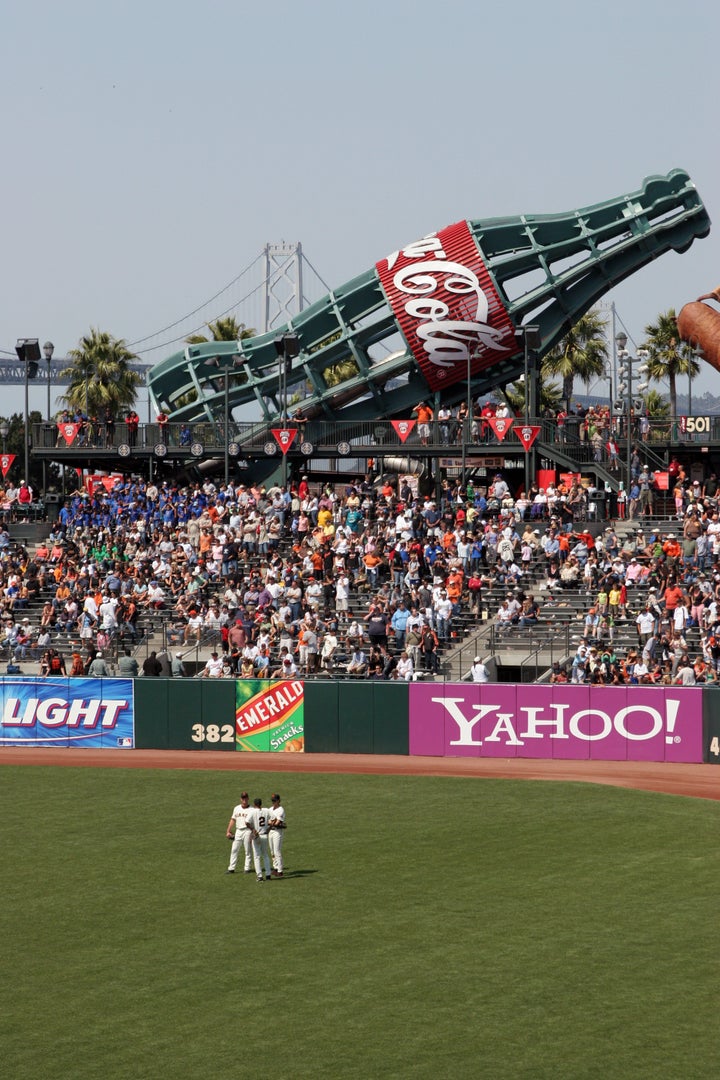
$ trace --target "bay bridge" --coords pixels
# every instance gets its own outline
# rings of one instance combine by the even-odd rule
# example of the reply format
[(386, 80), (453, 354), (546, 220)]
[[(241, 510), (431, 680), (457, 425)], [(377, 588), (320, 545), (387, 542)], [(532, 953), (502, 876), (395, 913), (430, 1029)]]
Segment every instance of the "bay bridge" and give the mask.
[[(127, 366), (140, 375), (144, 384), (153, 366), (186, 343), (186, 338), (207, 333), (207, 324), (232, 315), (236, 322), (258, 334), (270, 333), (285, 324), (330, 288), (303, 252), (301, 242), (267, 243), (235, 278), (196, 307), (169, 324), (142, 337), (127, 341), (128, 348), (139, 358)], [(68, 373), (70, 358), (54, 356), (39, 360), (37, 373), (32, 380), (34, 385), (67, 386), (71, 382)], [(26, 377), (25, 363), (19, 360), (12, 349), (0, 349), (0, 385), (24, 385)], [(32, 328), (22, 328), (29, 333)]]

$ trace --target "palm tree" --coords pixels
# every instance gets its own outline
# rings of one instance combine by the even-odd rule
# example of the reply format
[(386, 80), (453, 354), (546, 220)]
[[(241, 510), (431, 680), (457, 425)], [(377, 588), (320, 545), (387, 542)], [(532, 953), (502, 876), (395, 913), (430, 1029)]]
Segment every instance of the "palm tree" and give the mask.
[[(546, 409), (550, 409), (555, 413), (559, 410), (561, 403), (560, 389), (554, 384), (541, 376), (538, 382), (539, 398), (539, 413), (543, 414)], [(513, 414), (519, 416), (524, 413), (525, 403), (525, 396), (524, 379), (507, 386), (501, 391)]]
[(134, 405), (138, 386), (142, 383), (141, 375), (129, 369), (129, 363), (138, 358), (128, 348), (124, 340), (115, 338), (107, 332), (91, 327), (90, 333), (81, 338), (77, 347), (67, 354), (72, 364), (64, 371), (71, 381), (68, 391), (61, 399), (71, 410), (101, 416), (107, 408), (113, 416)]
[(210, 341), (235, 341), (244, 340), (255, 336), (256, 331), (250, 328), (246, 328), (244, 324), (238, 322), (234, 316), (230, 315), (218, 318), (213, 322), (206, 324), (211, 337), (194, 333), (185, 340), (190, 344), (201, 344)]
[(563, 339), (542, 359), (542, 376), (560, 376), (562, 380), (562, 398), (566, 400), (569, 409), (572, 401), (575, 376), (588, 385), (592, 380), (605, 375), (608, 356), (608, 344), (605, 336), (606, 320), (597, 310), (593, 309), (582, 316)]
[(644, 407), (650, 420), (667, 420), (670, 416), (670, 406), (668, 400), (656, 390), (649, 390), (644, 398)]
[(670, 408), (671, 418), (677, 418), (677, 392), (676, 381), (678, 376), (688, 376), (691, 381), (700, 373), (700, 366), (691, 347), (682, 341), (679, 336), (675, 308), (670, 308), (665, 312), (659, 314), (655, 323), (645, 326), (646, 340), (642, 347), (648, 354), (646, 361), (649, 379), (658, 382), (668, 379), (669, 385)]
[(331, 388), (353, 378), (358, 374), (359, 370), (358, 364), (354, 358), (350, 357), (326, 368), (323, 373), (324, 380), (327, 387)]

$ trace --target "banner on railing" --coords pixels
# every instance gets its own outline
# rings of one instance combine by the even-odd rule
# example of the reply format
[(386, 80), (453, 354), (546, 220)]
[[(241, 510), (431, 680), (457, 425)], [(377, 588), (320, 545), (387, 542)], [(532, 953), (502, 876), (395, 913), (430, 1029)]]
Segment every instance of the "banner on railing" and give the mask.
[(541, 431), (540, 425), (534, 425), (524, 424), (522, 425), (517, 425), (513, 428), (513, 432), (520, 441), (525, 451), (529, 451)]
[(391, 422), (392, 426), (401, 442), (404, 443), (414, 428), (416, 421), (415, 419), (409, 419), (407, 420), (392, 420)]
[(409, 750), (411, 755), (505, 757), (686, 762), (703, 761), (702, 729), (702, 690), (692, 688), (490, 684), (416, 684), (410, 686)]
[(58, 429), (68, 446), (72, 445), (79, 431), (79, 424), (75, 423), (58, 423)]
[(294, 428), (280, 428), (278, 429), (271, 429), (273, 435), (284, 456), (290, 448), (298, 433), (298, 429)]
[(490, 426), (498, 441), (502, 441), (512, 428), (513, 424), (513, 420), (509, 418), (491, 416), (487, 418), (485, 422)]
[(122, 679), (4, 678), (0, 686), (2, 705), (2, 720), (0, 724), (0, 745), (82, 747), (131, 749), (134, 745), (134, 718), (133, 681)]
[(236, 749), (240, 751), (286, 752), (302, 752), (304, 748), (304, 685), (298, 678), (283, 681), (236, 680), (236, 714), (235, 721)]

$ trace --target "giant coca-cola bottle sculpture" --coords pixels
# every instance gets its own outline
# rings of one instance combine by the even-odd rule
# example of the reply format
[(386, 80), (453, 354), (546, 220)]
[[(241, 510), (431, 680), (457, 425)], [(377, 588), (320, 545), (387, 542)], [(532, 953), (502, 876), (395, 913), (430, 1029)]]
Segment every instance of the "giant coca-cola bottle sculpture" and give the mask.
[[(214, 419), (222, 415), (225, 393), (217, 362), (235, 365), (229, 380), (231, 408), (255, 399), (268, 421), (281, 415), (283, 398), (303, 386), (305, 416), (354, 420), (403, 416), (424, 397), (452, 405), (466, 397), (468, 372), (478, 395), (518, 377), (523, 367), (523, 347), (514, 332), (524, 324), (538, 325), (542, 341), (540, 354), (550, 350), (601, 296), (647, 263), (670, 250), (685, 251), (695, 238), (707, 235), (711, 223), (699, 195), (685, 171), (676, 168), (667, 175), (647, 178), (639, 190), (578, 211), (458, 222), (395, 251), (365, 272), (310, 306), (280, 330), (240, 342), (196, 344), (154, 367), (148, 380), (156, 405), (176, 420)], [(282, 378), (275, 338), (286, 331), (298, 336), (299, 351)], [(338, 365), (348, 361), (351, 375), (337, 384)]]

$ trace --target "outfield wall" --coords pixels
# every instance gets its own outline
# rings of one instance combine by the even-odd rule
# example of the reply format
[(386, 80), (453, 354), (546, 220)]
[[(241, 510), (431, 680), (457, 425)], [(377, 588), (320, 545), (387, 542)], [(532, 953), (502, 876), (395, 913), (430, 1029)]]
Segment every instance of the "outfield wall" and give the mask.
[(409, 683), (370, 681), (297, 680), (47, 679), (0, 678), (0, 745), (76, 746), (128, 749), (253, 751), (526, 758), (609, 761), (707, 762), (720, 764), (720, 695), (714, 688), (648, 687), (597, 687), (535, 684)]

